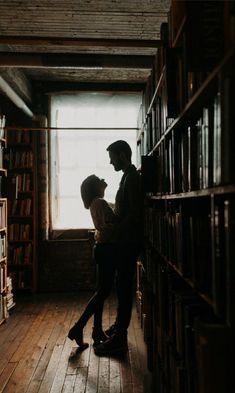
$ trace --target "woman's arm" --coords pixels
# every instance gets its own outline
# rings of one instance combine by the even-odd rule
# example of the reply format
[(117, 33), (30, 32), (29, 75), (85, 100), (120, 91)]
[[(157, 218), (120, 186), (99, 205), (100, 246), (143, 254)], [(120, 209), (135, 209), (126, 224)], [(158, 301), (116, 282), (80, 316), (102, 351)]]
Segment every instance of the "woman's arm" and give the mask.
[(90, 207), (90, 211), (91, 215), (95, 228), (97, 231), (96, 237), (98, 241), (102, 242), (109, 241), (114, 237), (114, 227), (115, 215), (113, 211), (109, 205), (105, 200), (97, 198), (97, 199), (93, 201)]

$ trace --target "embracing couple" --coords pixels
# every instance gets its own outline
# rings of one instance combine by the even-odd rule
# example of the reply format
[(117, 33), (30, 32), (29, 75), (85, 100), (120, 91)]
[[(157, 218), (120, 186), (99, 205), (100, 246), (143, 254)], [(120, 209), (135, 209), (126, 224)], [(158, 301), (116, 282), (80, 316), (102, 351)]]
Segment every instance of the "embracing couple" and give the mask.
[[(92, 334), (95, 353), (99, 355), (109, 355), (122, 353), (127, 351), (128, 347), (127, 333), (131, 318), (133, 294), (133, 281), (138, 257), (140, 253), (142, 238), (141, 234), (142, 228), (141, 222), (142, 218), (141, 187), (140, 174), (131, 161), (132, 152), (128, 143), (122, 140), (118, 140), (106, 148), (115, 171), (123, 171), (123, 175), (117, 192), (113, 209), (103, 197), (107, 183), (93, 174), (86, 178), (81, 185), (81, 195), (85, 208), (89, 209), (95, 228), (95, 238), (94, 255), (98, 268), (98, 283), (96, 292), (89, 301), (85, 309), (78, 320), (68, 333), (69, 338), (76, 341), (81, 350), (88, 346), (83, 340), (83, 329), (90, 318), (94, 314), (94, 324)], [(115, 323), (109, 329), (104, 332), (102, 326), (102, 315), (104, 303), (111, 291), (115, 281), (117, 296), (117, 311)]]

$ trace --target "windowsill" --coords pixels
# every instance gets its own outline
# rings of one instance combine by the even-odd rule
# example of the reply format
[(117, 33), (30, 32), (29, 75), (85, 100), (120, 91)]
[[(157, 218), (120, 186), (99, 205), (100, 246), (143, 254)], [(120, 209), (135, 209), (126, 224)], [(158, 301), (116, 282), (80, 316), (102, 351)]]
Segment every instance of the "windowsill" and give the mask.
[(50, 234), (49, 241), (87, 241), (94, 240), (94, 230), (92, 229), (64, 229), (59, 230), (53, 230)]

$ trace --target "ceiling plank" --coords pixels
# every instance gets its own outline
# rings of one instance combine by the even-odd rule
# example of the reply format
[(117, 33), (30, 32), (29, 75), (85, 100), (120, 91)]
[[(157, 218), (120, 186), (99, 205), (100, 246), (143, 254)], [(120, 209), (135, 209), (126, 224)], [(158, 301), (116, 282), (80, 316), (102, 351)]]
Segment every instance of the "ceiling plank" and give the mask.
[(0, 67), (12, 67), (31, 68), (35, 67), (42, 68), (55, 68), (59, 69), (74, 68), (74, 69), (81, 68), (99, 69), (108, 68), (122, 68), (145, 69), (151, 69), (154, 60), (154, 56), (147, 56), (135, 55), (131, 56), (125, 55), (106, 55), (98, 54), (100, 55), (86, 54), (59, 54), (45, 53), (41, 54), (35, 53), (21, 53), (3, 52), (0, 57)]
[(115, 47), (123, 47), (142, 48), (140, 47), (149, 48), (158, 48), (162, 46), (162, 40), (148, 40), (144, 39), (139, 40), (135, 39), (121, 39), (87, 38), (82, 37), (80, 38), (50, 37), (44, 37), (26, 36), (22, 37), (16, 36), (0, 36), (0, 44), (17, 45), (36, 45), (34, 46), (48, 45), (73, 46), (75, 45), (79, 47), (94, 47), (101, 46), (110, 48)]

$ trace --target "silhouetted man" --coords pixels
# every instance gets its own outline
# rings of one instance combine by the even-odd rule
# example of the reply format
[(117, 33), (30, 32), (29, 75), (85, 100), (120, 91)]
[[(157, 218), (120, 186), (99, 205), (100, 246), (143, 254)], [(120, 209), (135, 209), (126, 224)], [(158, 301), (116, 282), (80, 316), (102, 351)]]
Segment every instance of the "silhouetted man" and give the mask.
[(141, 241), (141, 220), (142, 216), (141, 193), (140, 174), (132, 163), (131, 159), (132, 153), (131, 149), (128, 143), (122, 140), (118, 140), (106, 148), (109, 153), (110, 161), (116, 171), (123, 170), (123, 175), (116, 195), (114, 212), (118, 219), (118, 223), (116, 227), (116, 234), (117, 242), (115, 245), (113, 262), (116, 269), (116, 285), (118, 301), (117, 316), (115, 324), (106, 331), (111, 338), (94, 348), (97, 355), (108, 355), (127, 351), (127, 331), (131, 318), (133, 295), (133, 279), (136, 267), (136, 263), (140, 252)]

